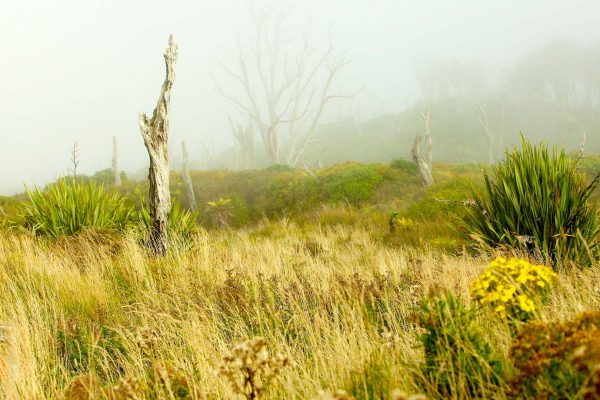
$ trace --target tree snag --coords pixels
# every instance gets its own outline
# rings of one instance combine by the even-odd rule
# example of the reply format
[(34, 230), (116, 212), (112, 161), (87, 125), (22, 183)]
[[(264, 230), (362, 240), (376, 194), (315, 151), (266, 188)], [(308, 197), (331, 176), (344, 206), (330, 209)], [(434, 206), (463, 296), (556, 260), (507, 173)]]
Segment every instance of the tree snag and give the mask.
[(488, 162), (490, 165), (494, 163), (494, 149), (495, 137), (493, 132), (491, 128), (490, 128), (488, 116), (484, 106), (480, 102), (476, 102), (480, 115), (478, 118), (478, 120), (483, 129), (488, 140)]
[(177, 60), (178, 48), (170, 35), (168, 46), (164, 54), (166, 69), (166, 74), (157, 105), (150, 119), (144, 112), (140, 113), (138, 122), (143, 139), (148, 152), (150, 161), (149, 174), (149, 180), (150, 184), (149, 193), (150, 215), (151, 221), (150, 246), (155, 254), (164, 255), (167, 249), (167, 242), (168, 216), (170, 212), (171, 202), (169, 187), (169, 170), (168, 147), (170, 96), (173, 83), (175, 78), (174, 67)]
[(121, 184), (121, 178), (118, 157), (118, 148), (116, 136), (113, 136), (113, 150), (112, 167), (114, 179), (114, 185), (116, 186), (120, 186)]
[(195, 212), (197, 209), (197, 205), (189, 169), (189, 157), (187, 147), (185, 141), (182, 141), (181, 146), (182, 146), (183, 160), (182, 172), (182, 176), (189, 205), (190, 209)]
[(432, 140), (429, 119), (429, 110), (427, 110), (421, 114), (424, 121), (425, 131), (425, 137), (427, 144), (427, 153), (425, 159), (421, 152), (421, 142), (422, 138), (420, 133), (417, 134), (412, 149), (412, 156), (414, 161), (417, 165), (421, 176), (422, 181), (425, 186), (429, 186), (434, 183), (432, 173)]

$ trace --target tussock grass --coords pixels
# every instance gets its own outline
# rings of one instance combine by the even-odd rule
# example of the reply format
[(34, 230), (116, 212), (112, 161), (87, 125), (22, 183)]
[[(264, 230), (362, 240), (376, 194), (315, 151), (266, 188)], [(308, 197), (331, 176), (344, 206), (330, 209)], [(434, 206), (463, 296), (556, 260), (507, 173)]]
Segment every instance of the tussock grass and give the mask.
[[(418, 365), (424, 357), (417, 345), (418, 329), (412, 316), (416, 302), (430, 294), (451, 293), (470, 304), (468, 284), (483, 270), (490, 258), (448, 254), (436, 251), (386, 247), (361, 228), (327, 227), (300, 228), (286, 221), (270, 224), (268, 236), (252, 230), (197, 232), (187, 250), (175, 250), (163, 259), (152, 259), (133, 237), (118, 237), (104, 241), (82, 237), (42, 243), (31, 236), (0, 232), (0, 324), (7, 341), (3, 342), (0, 385), (7, 399), (60, 399), (75, 376), (92, 373), (103, 385), (116, 385), (120, 379), (139, 380), (152, 388), (154, 395), (140, 394), (139, 398), (175, 398), (172, 388), (184, 381), (192, 398), (235, 398), (226, 380), (218, 374), (218, 366), (235, 345), (257, 336), (265, 338), (270, 352), (288, 356), (294, 363), (283, 371), (267, 392), (267, 398), (306, 399), (319, 398), (319, 393), (343, 390), (358, 399), (375, 398), (397, 389), (410, 393), (424, 392), (434, 398), (433, 387), (420, 379)], [(563, 320), (600, 306), (598, 266), (563, 274), (542, 313), (542, 320)], [(484, 331), (499, 353), (506, 354), (511, 339), (507, 328), (499, 321), (482, 316)], [(507, 398), (499, 390), (494, 397)]]

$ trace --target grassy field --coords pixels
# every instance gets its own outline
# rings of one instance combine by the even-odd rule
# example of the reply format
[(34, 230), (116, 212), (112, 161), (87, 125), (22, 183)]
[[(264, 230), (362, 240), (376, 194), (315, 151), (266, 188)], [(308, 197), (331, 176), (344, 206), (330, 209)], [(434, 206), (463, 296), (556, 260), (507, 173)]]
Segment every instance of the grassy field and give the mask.
[[(234, 345), (256, 336), (265, 337), (269, 351), (288, 356), (294, 364), (283, 369), (269, 389), (268, 398), (313, 399), (341, 390), (358, 399), (385, 399), (395, 388), (408, 393), (424, 393), (436, 399), (436, 387), (420, 374), (418, 366), (424, 357), (417, 338), (421, 331), (413, 319), (415, 303), (435, 293), (452, 293), (470, 303), (468, 287), (489, 261), (490, 256), (451, 255), (425, 248), (391, 248), (371, 239), (369, 232), (355, 228), (334, 227), (306, 230), (284, 220), (245, 230), (198, 233), (188, 251), (175, 252), (163, 259), (153, 259), (129, 237), (103, 240), (93, 234), (43, 244), (23, 235), (3, 235), (0, 241), (0, 319), (3, 323), (2, 388), (8, 398), (44, 399), (81, 398), (72, 382), (75, 377), (91, 373), (106, 387), (118, 386), (111, 398), (236, 398), (225, 379), (217, 374), (222, 359)], [(598, 267), (561, 276), (540, 316), (545, 321), (570, 319), (584, 310), (598, 310), (600, 302)], [(507, 354), (511, 339), (506, 323), (482, 314), (480, 321), (500, 358), (509, 365)], [(504, 383), (487, 394), (494, 398), (507, 398)], [(458, 393), (455, 398), (469, 398), (468, 393)]]
[[(223, 171), (194, 173), (194, 180), (201, 209), (197, 229), (188, 240), (176, 243), (166, 257), (154, 258), (140, 240), (139, 231), (85, 230), (76, 235), (46, 238), (6, 226), (0, 228), (0, 387), (6, 399), (357, 399), (476, 398), (565, 398), (564, 393), (577, 393), (576, 398), (598, 398), (586, 391), (600, 382), (600, 265), (559, 271), (556, 278), (517, 295), (523, 310), (531, 294), (536, 310), (505, 318), (473, 296), (472, 285), (501, 253), (476, 250), (463, 234), (460, 221), (470, 190), (482, 187), (478, 166), (437, 166), (435, 187), (422, 188), (406, 161), (393, 164), (347, 164), (326, 169), (315, 176), (283, 168), (238, 173)], [(0, 199), (9, 221), (18, 216), (23, 196)], [(130, 181), (118, 190), (131, 201), (145, 189), (144, 184)], [(591, 177), (597, 173), (598, 159), (593, 157), (582, 162), (581, 171)], [(216, 211), (204, 205), (217, 198), (233, 199), (231, 207)], [(388, 227), (391, 210), (399, 210), (394, 233)], [(593, 355), (593, 364), (579, 366), (581, 355)], [(175, 197), (182, 197), (177, 178), (171, 187)], [(525, 265), (530, 278), (542, 266)], [(532, 355), (532, 346), (551, 340)], [(499, 292), (499, 300), (514, 293)]]

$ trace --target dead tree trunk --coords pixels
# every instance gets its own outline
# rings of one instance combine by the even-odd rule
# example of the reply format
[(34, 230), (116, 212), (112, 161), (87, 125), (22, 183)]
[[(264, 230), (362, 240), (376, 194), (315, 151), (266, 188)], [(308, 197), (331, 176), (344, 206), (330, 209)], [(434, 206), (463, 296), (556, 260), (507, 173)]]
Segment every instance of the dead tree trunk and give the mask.
[(149, 180), (150, 184), (149, 193), (150, 212), (151, 222), (150, 245), (155, 254), (164, 255), (167, 249), (167, 242), (168, 216), (170, 212), (171, 202), (169, 187), (169, 170), (168, 147), (169, 119), (171, 89), (175, 78), (174, 67), (177, 60), (178, 48), (170, 35), (168, 46), (164, 54), (166, 69), (166, 77), (162, 86), (158, 102), (151, 118), (141, 112), (139, 116), (139, 123), (141, 134), (148, 152), (150, 161), (149, 174)]
[(421, 142), (422, 138), (420, 132), (416, 137), (412, 149), (412, 156), (415, 163), (416, 163), (421, 176), (422, 181), (425, 186), (431, 186), (434, 182), (432, 174), (432, 142), (431, 131), (429, 121), (429, 110), (428, 110), (421, 114), (424, 121), (425, 131), (425, 137), (427, 145), (427, 152), (424, 158), (421, 152)]
[(113, 152), (112, 165), (114, 180), (114, 185), (116, 186), (120, 186), (121, 184), (121, 178), (119, 165), (118, 154), (118, 149), (117, 140), (115, 136), (113, 136)]
[(185, 141), (182, 141), (183, 164), (182, 169), (182, 176), (189, 205), (190, 209), (195, 212), (197, 209), (197, 205), (189, 169), (189, 157), (187, 147)]

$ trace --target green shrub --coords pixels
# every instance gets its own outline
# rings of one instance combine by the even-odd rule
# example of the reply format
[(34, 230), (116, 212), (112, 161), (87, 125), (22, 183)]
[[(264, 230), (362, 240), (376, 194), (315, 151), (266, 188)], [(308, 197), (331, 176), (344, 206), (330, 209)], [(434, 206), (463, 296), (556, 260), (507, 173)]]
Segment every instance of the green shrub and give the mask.
[(390, 166), (395, 169), (397, 169), (409, 175), (414, 175), (418, 174), (418, 169), (416, 165), (413, 161), (405, 160), (407, 159), (395, 159), (390, 162)]
[(379, 172), (375, 165), (351, 164), (341, 164), (327, 169), (318, 175), (319, 186), (320, 190), (320, 200), (324, 202), (330, 202), (337, 203), (345, 201), (355, 205), (361, 204), (372, 197), (378, 184), (385, 179)]
[(595, 311), (581, 314), (574, 320), (563, 322), (532, 322), (526, 325), (519, 333), (511, 346), (510, 355), (516, 371), (510, 381), (511, 387), (510, 395), (514, 398), (556, 399), (579, 398), (597, 398), (598, 394), (593, 386), (591, 397), (584, 396), (586, 389), (597, 376), (600, 362), (600, 312)]
[(88, 182), (68, 178), (64, 178), (41, 189), (27, 191), (29, 201), (24, 203), (16, 224), (34, 232), (38, 235), (54, 238), (65, 235), (74, 235), (87, 228), (122, 231), (132, 222), (133, 210), (119, 194), (106, 192), (103, 187), (92, 181)]
[[(90, 178), (101, 184), (106, 185), (112, 185), (115, 183), (113, 170), (110, 168), (98, 171)], [(128, 178), (126, 172), (122, 171), (121, 170), (120, 175), (122, 183), (128, 183)]]
[(420, 303), (417, 318), (418, 323), (425, 331), (418, 337), (425, 352), (425, 361), (421, 368), (422, 375), (430, 389), (442, 398), (479, 398), (488, 396), (496, 390), (504, 381), (503, 374), (504, 369), (502, 360), (494, 354), (490, 345), (483, 335), (482, 329), (476, 320), (476, 309), (464, 307), (461, 300), (451, 295), (442, 298), (427, 300)]
[(600, 174), (590, 184), (586, 184), (584, 178), (577, 173), (577, 162), (569, 159), (564, 151), (559, 152), (556, 148), (550, 153), (545, 145), (533, 146), (523, 139), (521, 149), (506, 153), (506, 160), (492, 167), (494, 178), (485, 173), (485, 189), (479, 193), (474, 193), (474, 205), (469, 207), (465, 222), (466, 228), (470, 236), (486, 246), (497, 247), (506, 247), (542, 256), (548, 262), (556, 266), (573, 262), (590, 265), (598, 254), (600, 229), (596, 205), (589, 201), (591, 195), (600, 182)]

